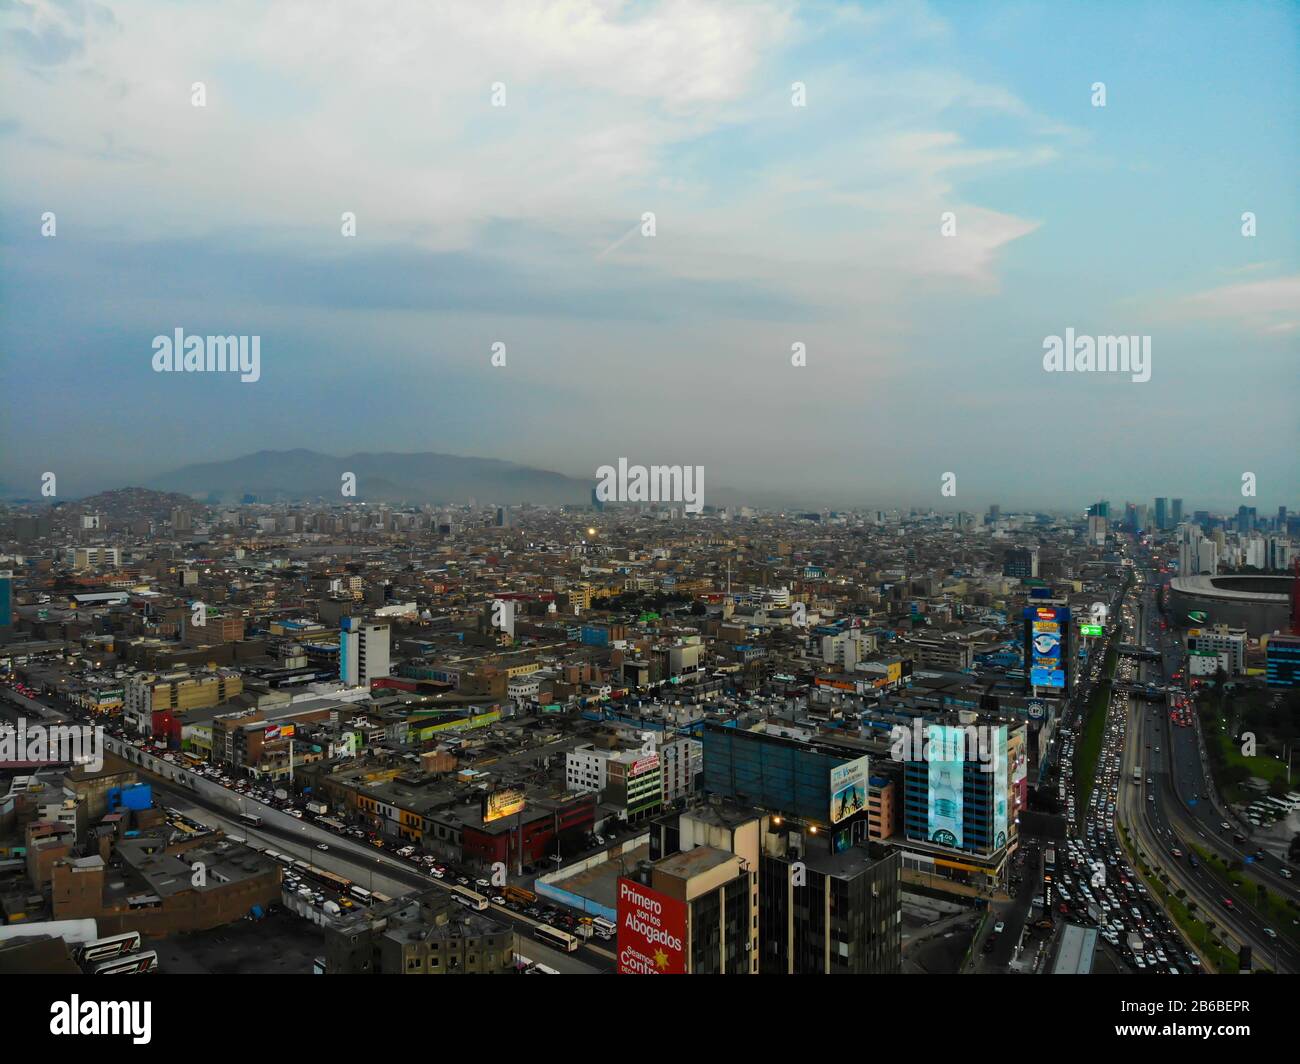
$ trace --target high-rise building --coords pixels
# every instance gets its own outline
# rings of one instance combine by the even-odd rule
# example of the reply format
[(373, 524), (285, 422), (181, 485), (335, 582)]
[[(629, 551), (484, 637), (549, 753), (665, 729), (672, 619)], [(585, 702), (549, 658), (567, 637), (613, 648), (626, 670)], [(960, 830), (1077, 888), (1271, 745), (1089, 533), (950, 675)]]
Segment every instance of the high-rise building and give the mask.
[(1175, 497), (1172, 501), (1170, 521), (1172, 526), (1175, 527), (1183, 522), (1183, 500)]
[(388, 624), (365, 620), (353, 617), (343, 617), (341, 621), (339, 661), (340, 678), (347, 687), (369, 687), (372, 679), (389, 676), (390, 672), (390, 632)]
[(1266, 649), (1266, 683), (1270, 687), (1300, 688), (1300, 635), (1275, 634), (1268, 637)]
[(1169, 528), (1168, 513), (1168, 501), (1166, 497), (1157, 497), (1155, 500), (1155, 528), (1159, 530), (1165, 530)]
[(1039, 549), (1035, 548), (1013, 548), (1007, 551), (1004, 557), (1003, 575), (1023, 579), (1030, 579), (1039, 577)]
[(1, 570), (0, 575), (0, 630), (11, 628), (13, 622), (12, 601), (12, 581), (13, 575), (12, 570)]

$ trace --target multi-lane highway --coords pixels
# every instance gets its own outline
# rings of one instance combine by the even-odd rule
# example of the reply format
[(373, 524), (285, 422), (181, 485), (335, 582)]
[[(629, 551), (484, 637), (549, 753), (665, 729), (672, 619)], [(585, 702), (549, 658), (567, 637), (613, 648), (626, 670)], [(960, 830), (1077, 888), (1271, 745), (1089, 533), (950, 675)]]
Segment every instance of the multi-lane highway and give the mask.
[[(1204, 916), (1226, 931), (1229, 946), (1251, 945), (1255, 960), (1279, 971), (1300, 971), (1300, 953), (1284, 928), (1276, 928), (1253, 907), (1253, 892), (1228, 888), (1194, 857), (1193, 846), (1245, 864), (1272, 892), (1295, 897), (1294, 887), (1279, 874), (1285, 864), (1274, 855), (1255, 856), (1257, 850), (1241, 826), (1227, 818), (1213, 795), (1213, 785), (1200, 741), (1194, 710), (1188, 706), (1183, 727), (1174, 721), (1172, 711), (1186, 697), (1180, 694), (1155, 704), (1130, 698), (1123, 765), (1126, 780), (1138, 768), (1138, 783), (1129, 785), (1118, 810), (1148, 857), (1170, 874), (1176, 886), (1195, 898)], [(1160, 574), (1147, 570), (1148, 582), (1134, 605), (1131, 642), (1160, 647), (1161, 661), (1140, 664), (1137, 685), (1156, 684), (1163, 690), (1184, 666), (1184, 654), (1176, 639), (1159, 627), (1154, 585)]]

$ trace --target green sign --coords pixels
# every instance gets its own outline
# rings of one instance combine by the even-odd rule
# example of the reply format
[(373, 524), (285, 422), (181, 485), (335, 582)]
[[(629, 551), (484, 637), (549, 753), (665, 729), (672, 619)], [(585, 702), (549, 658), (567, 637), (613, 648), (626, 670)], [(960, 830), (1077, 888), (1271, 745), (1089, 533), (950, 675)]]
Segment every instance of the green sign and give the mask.
[(1104, 629), (1102, 625), (1085, 624), (1080, 625), (1080, 631), (1083, 636), (1100, 637), (1104, 636)]

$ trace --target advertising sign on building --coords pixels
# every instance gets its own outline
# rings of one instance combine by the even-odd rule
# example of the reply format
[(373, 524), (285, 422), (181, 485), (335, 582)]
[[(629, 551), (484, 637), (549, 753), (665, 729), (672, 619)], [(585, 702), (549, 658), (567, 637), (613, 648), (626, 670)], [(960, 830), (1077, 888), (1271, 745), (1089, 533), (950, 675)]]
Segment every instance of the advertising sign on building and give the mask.
[(687, 908), (685, 903), (626, 878), (618, 880), (617, 916), (618, 974), (686, 974), (685, 944)]
[(482, 819), (485, 824), (519, 813), (525, 808), (526, 803), (523, 791), (511, 788), (494, 791), (486, 795), (483, 800)]
[(868, 757), (864, 756), (832, 768), (830, 772), (830, 783), (831, 801), (830, 822), (836, 824), (867, 808)]
[(927, 729), (928, 789), (928, 815), (927, 832), (929, 841), (960, 849), (963, 843), (964, 809), (964, 734), (958, 726), (932, 725)]

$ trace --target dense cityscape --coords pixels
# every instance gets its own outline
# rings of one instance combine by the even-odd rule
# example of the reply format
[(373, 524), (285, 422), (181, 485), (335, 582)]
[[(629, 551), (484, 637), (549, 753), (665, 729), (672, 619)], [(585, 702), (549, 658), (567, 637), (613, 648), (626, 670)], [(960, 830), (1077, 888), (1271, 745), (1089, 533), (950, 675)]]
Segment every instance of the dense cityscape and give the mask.
[[(774, 1054), (810, 1055), (806, 1019), (781, 1040), (743, 981), (708, 999), (643, 975), (870, 978), (871, 1021), (964, 1053), (987, 1028), (1033, 1043), (1294, 1041), (1294, 977), (1300, 974), (1300, 164), (1300, 0), (1128, 0), (473, 0), (364, 4), (351, 0), (21, 0), (0, 4), (0, 955), (8, 1046), (192, 1053), (211, 1024), (287, 1052), (373, 1057), (467, 1042), (478, 1057), (516, 1034), (574, 1049), (577, 1030), (664, 1046), (679, 1027), (725, 1011)], [(823, 984), (784, 980), (779, 1017), (829, 1018)], [(394, 976), (616, 976), (602, 983), (376, 980)]]
[(4, 513), (0, 619), (5, 729), (0, 961), (8, 971), (157, 970), (164, 972), (816, 974), (1297, 971), (1300, 928), (1292, 867), (1300, 864), (1300, 780), (1291, 777), (1300, 695), (1300, 608), (1291, 571), (1299, 515), (1185, 511), (1183, 499), (1087, 507), (1087, 513), (771, 512), (633, 504), (412, 506), (245, 503), (223, 509), (141, 488), (50, 507), (11, 507)]

